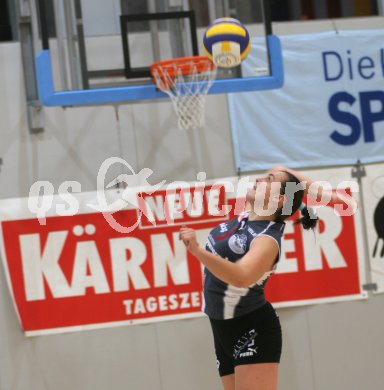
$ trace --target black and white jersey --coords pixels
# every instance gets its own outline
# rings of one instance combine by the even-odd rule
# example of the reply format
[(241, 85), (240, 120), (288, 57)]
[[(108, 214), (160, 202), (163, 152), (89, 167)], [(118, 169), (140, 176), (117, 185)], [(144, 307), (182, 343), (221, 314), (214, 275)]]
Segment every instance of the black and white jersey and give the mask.
[(263, 275), (257, 283), (247, 288), (241, 288), (230, 285), (217, 278), (207, 269), (205, 269), (204, 296), (204, 305), (203, 310), (208, 316), (214, 319), (228, 319), (240, 316), (249, 313), (265, 304), (264, 287), (268, 278), (274, 271), (280, 256), (281, 240), (285, 225), (284, 223), (269, 221), (249, 221), (247, 212), (227, 222), (219, 224), (210, 233), (207, 240), (206, 247), (208, 251), (232, 262), (240, 260), (248, 251), (254, 239), (261, 236), (268, 236), (275, 240), (279, 249), (279, 254), (277, 258), (273, 269)]

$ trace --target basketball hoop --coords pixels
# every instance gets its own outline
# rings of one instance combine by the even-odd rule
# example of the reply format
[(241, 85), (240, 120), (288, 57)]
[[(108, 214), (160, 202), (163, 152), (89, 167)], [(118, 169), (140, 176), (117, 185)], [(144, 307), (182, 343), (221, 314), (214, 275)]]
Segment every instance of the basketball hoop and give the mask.
[(158, 89), (166, 93), (171, 99), (178, 118), (178, 125), (179, 129), (199, 128), (204, 126), (205, 98), (215, 78), (216, 72), (216, 67), (206, 56), (195, 56), (193, 57), (185, 57), (156, 62), (151, 66), (150, 71), (154, 82)]

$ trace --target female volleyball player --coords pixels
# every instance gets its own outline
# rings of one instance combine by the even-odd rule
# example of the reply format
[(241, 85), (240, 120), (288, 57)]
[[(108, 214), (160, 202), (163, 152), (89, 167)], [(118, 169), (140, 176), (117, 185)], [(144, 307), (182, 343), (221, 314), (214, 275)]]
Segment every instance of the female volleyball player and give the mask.
[[(317, 218), (311, 209), (302, 204), (304, 194), (317, 197), (324, 189), (297, 172), (280, 166), (267, 172), (265, 176), (258, 178), (254, 186), (246, 194), (246, 211), (225, 223), (221, 223), (210, 232), (205, 249), (198, 244), (194, 229), (183, 227), (180, 231), (180, 236), (187, 248), (205, 267), (204, 297), (205, 303), (204, 311), (209, 317), (213, 333), (218, 370), (225, 390), (273, 390), (277, 389), (278, 369), (282, 347), (282, 337), (279, 319), (271, 304), (265, 300), (264, 287), (267, 280), (276, 267), (280, 254), (281, 239), (285, 225), (284, 220), (300, 209), (301, 217), (294, 223), (301, 223), (306, 230), (316, 227)], [(260, 210), (268, 208), (268, 204), (275, 204), (275, 212), (267, 217)], [(332, 194), (334, 201), (346, 201), (336, 194)]]

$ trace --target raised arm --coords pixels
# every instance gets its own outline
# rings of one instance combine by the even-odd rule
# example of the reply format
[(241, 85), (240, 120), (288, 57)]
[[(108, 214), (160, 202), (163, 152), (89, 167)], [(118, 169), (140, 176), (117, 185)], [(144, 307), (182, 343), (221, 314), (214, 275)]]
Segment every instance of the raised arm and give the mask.
[(273, 170), (285, 171), (295, 176), (302, 184), (304, 188), (304, 193), (309, 197), (318, 201), (322, 199), (328, 199), (335, 204), (345, 204), (354, 211), (358, 208), (358, 202), (350, 195), (345, 191), (335, 191), (330, 188), (332, 187), (325, 187), (321, 182), (317, 182), (297, 171), (281, 165), (276, 165), (278, 166), (273, 167)]

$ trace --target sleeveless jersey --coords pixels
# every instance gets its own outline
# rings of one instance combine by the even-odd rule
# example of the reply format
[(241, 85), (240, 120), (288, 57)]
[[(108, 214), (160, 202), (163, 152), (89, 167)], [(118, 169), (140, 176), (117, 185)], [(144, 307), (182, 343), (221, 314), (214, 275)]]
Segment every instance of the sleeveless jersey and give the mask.
[(249, 221), (248, 217), (248, 213), (242, 213), (241, 215), (217, 226), (211, 231), (207, 239), (206, 248), (208, 251), (232, 262), (240, 260), (248, 251), (252, 242), (256, 237), (263, 236), (268, 236), (275, 240), (278, 246), (279, 252), (272, 270), (264, 274), (257, 283), (247, 288), (239, 288), (226, 283), (217, 278), (205, 267), (204, 300), (203, 310), (210, 317), (214, 319), (228, 319), (240, 316), (251, 312), (262, 306), (266, 303), (264, 292), (264, 287), (268, 278), (274, 271), (280, 256), (281, 240), (285, 225), (284, 223), (269, 221)]

